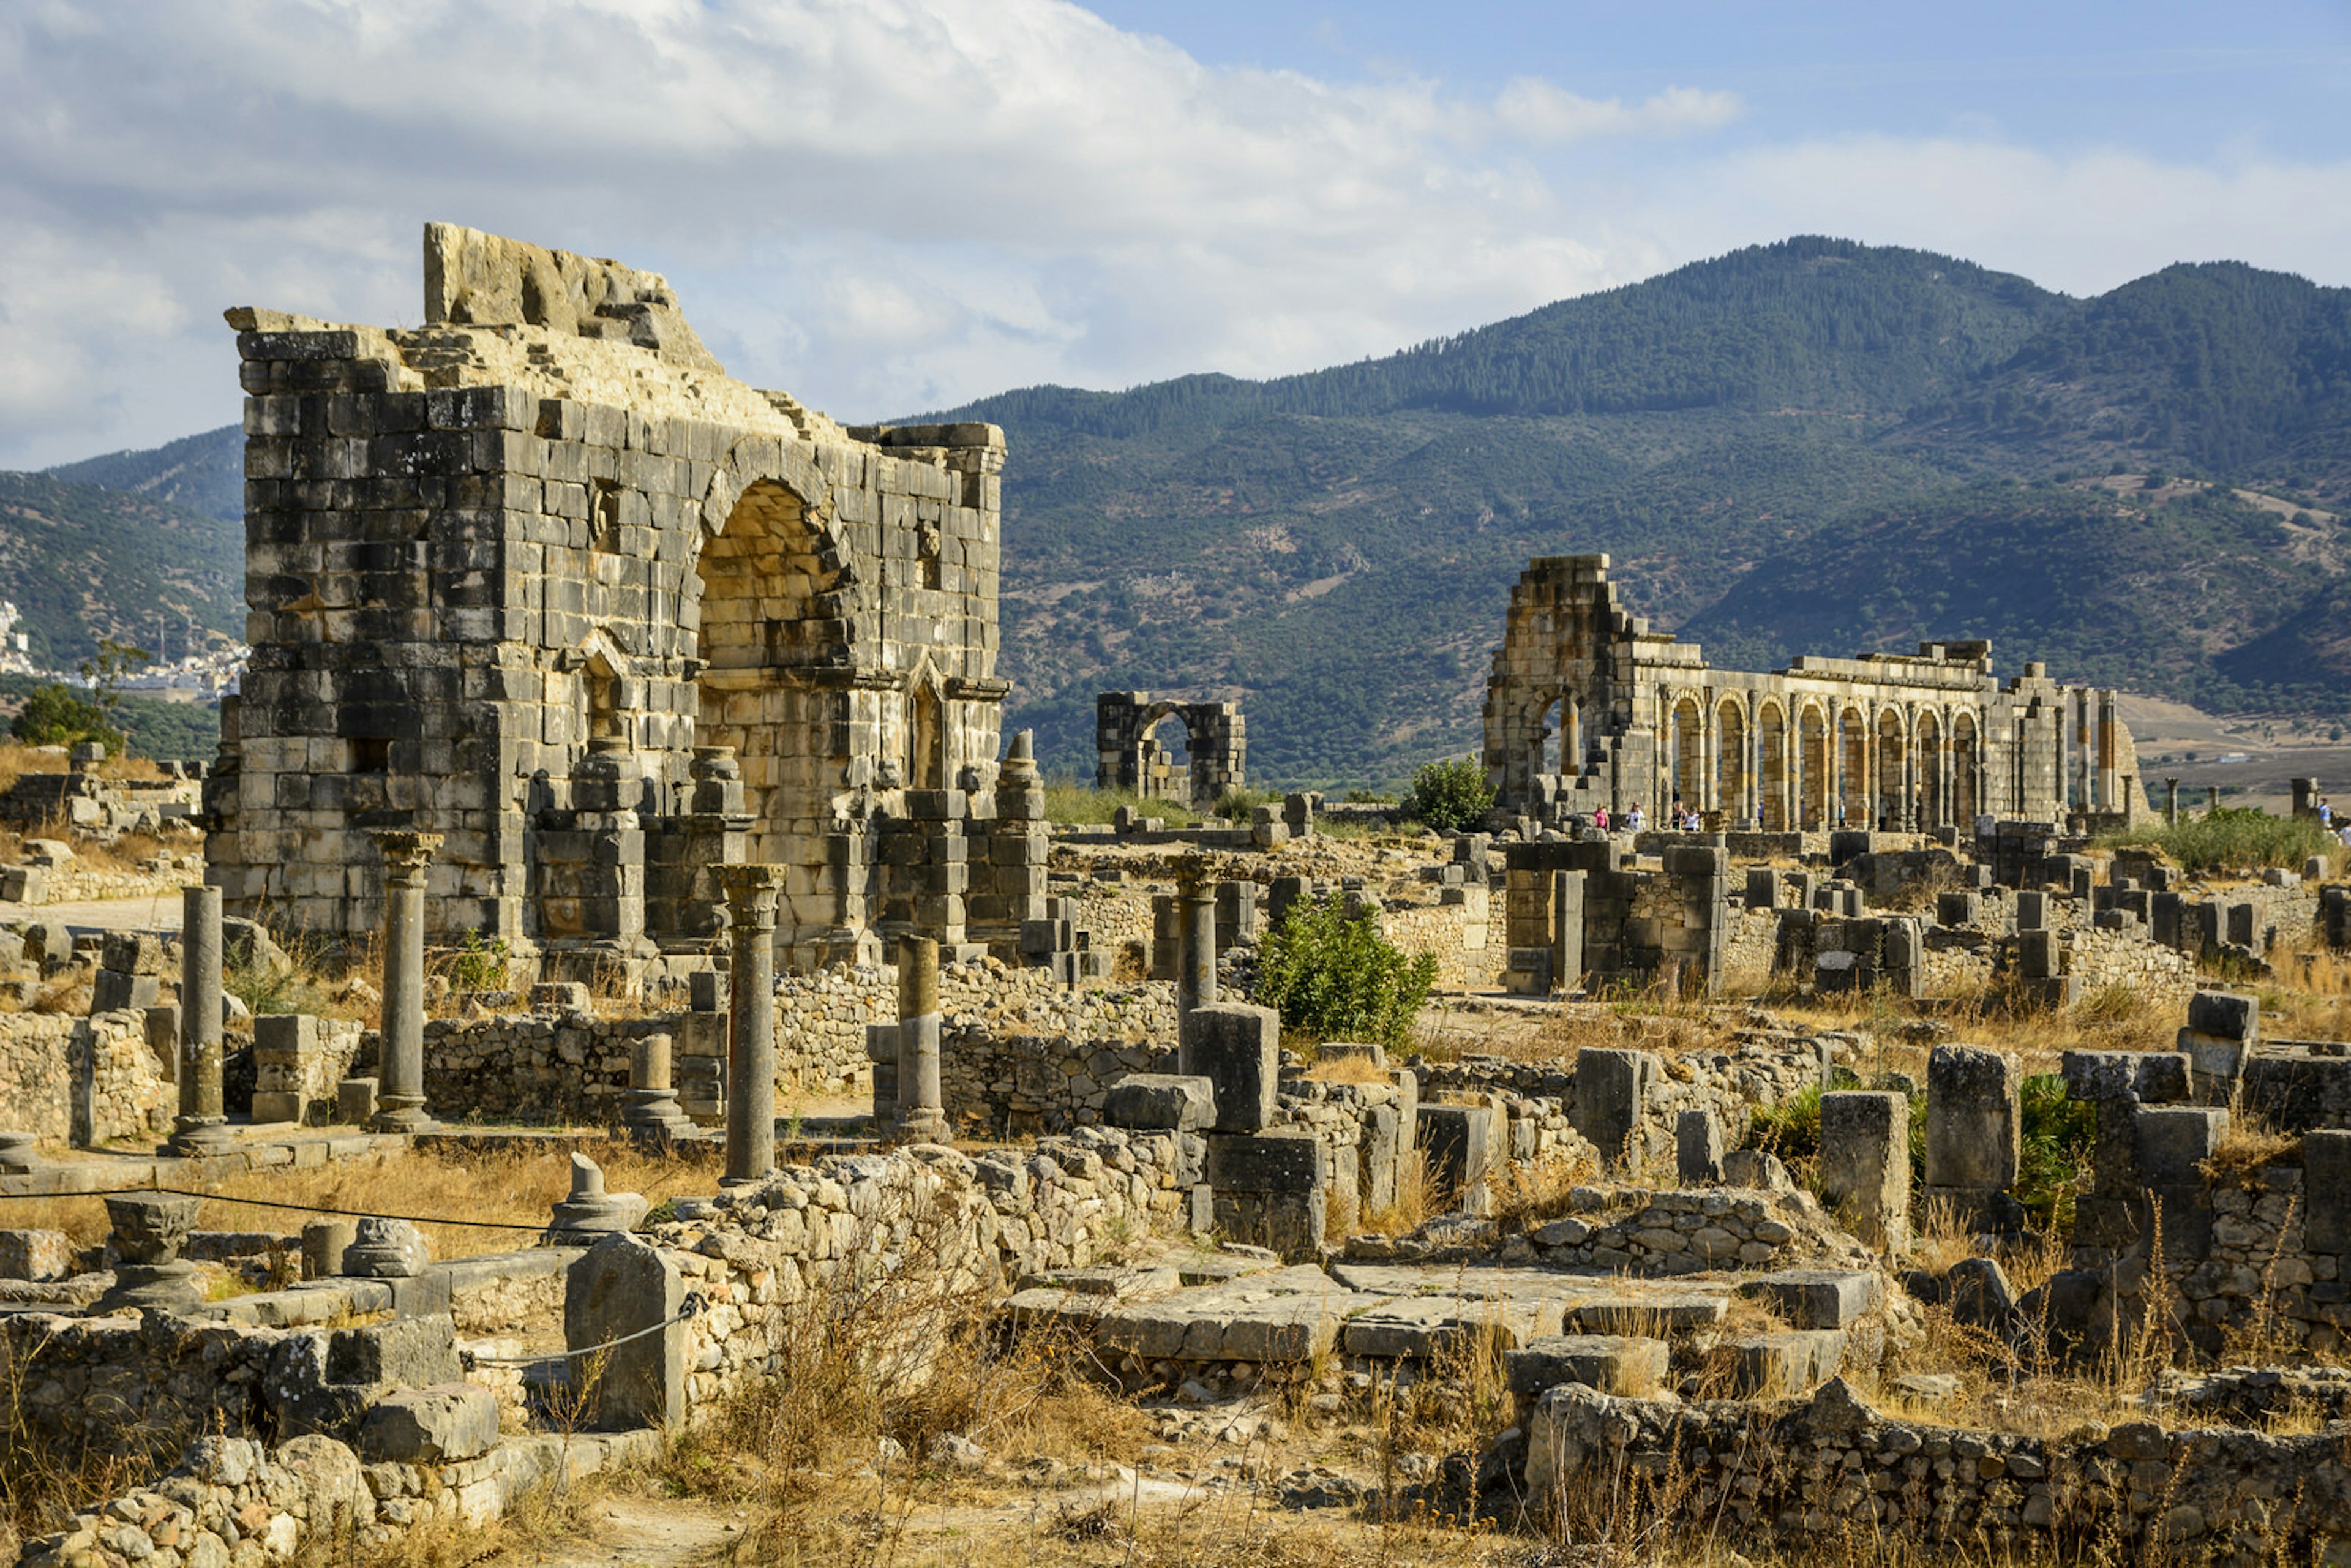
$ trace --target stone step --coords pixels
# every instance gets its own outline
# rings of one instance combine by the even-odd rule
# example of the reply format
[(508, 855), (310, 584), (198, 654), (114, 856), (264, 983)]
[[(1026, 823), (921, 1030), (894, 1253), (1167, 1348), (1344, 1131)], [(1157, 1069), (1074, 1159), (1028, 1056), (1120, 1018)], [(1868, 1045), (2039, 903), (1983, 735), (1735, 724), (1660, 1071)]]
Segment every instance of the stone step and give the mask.
[(1617, 1396), (1644, 1396), (1653, 1393), (1667, 1379), (1670, 1348), (1661, 1340), (1623, 1335), (1574, 1334), (1540, 1337), (1505, 1356), (1512, 1393), (1531, 1398), (1560, 1384), (1582, 1384)]
[(1843, 1329), (1882, 1305), (1881, 1277), (1869, 1270), (1794, 1270), (1779, 1271), (1742, 1281), (1738, 1287), (1739, 1295), (1761, 1302), (1792, 1328), (1800, 1330)]
[(1558, 1301), (1428, 1296), (1386, 1300), (1349, 1318), (1341, 1335), (1340, 1346), (1348, 1355), (1430, 1360), (1458, 1354), (1487, 1345), (1507, 1352), (1559, 1331), (1562, 1310)]
[(1847, 1339), (1842, 1330), (1794, 1330), (1734, 1341), (1733, 1396), (1744, 1398), (1791, 1397), (1809, 1393), (1839, 1372)]

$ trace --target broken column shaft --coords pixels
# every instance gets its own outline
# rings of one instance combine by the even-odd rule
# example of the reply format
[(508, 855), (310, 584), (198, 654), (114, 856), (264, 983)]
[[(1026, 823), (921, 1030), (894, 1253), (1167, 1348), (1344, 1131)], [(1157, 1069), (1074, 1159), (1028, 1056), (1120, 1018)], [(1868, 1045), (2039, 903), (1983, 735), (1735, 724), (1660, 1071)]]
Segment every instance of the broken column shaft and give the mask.
[(900, 938), (898, 970), (899, 1016), (897, 1037), (898, 1130), (904, 1139), (917, 1142), (942, 1142), (947, 1135), (941, 1083), (941, 1025), (939, 1010), (938, 943), (927, 937), (909, 936)]
[(732, 938), (725, 1181), (739, 1183), (758, 1180), (775, 1166), (774, 935), (785, 868), (764, 864), (727, 864), (716, 871), (727, 904)]
[(437, 1125), (425, 1110), (423, 1054), (424, 1011), (424, 885), (429, 863), (444, 841), (443, 834), (381, 829), (372, 832), (383, 862), (386, 911), (382, 1004), (380, 1022), (379, 1107), (370, 1125), (380, 1132), (419, 1132)]
[(1177, 897), (1179, 952), (1177, 976), (1177, 1011), (1179, 1034), (1184, 1021), (1195, 1009), (1217, 1002), (1216, 915), (1214, 888), (1205, 866), (1187, 866), (1179, 873)]

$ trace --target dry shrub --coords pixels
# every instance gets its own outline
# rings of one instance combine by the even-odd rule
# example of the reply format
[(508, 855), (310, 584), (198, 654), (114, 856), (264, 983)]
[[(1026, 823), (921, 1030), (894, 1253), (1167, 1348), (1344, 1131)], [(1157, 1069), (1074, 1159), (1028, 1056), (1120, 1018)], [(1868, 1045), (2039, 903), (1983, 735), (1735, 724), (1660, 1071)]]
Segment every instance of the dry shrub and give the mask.
[(1350, 1055), (1322, 1060), (1319, 1055), (1306, 1075), (1310, 1080), (1322, 1082), (1391, 1085), (1395, 1082), (1394, 1074), (1364, 1056)]
[(2199, 1170), (2215, 1186), (2257, 1186), (2263, 1170), (2299, 1155), (2301, 1142), (2299, 1136), (2279, 1130), (2265, 1118), (2255, 1113), (2233, 1115), (2212, 1154), (2200, 1163)]
[(1392, 1236), (1409, 1234), (1439, 1209), (1424, 1151), (1416, 1148), (1398, 1155), (1395, 1199), (1387, 1207), (1365, 1211), (1356, 1218), (1353, 1228), (1356, 1234)]
[(1596, 1165), (1586, 1151), (1569, 1156), (1554, 1155), (1531, 1161), (1516, 1162), (1488, 1178), (1495, 1219), (1505, 1228), (1531, 1228), (1573, 1212), (1572, 1193), (1576, 1186), (1588, 1183), (1597, 1173)]

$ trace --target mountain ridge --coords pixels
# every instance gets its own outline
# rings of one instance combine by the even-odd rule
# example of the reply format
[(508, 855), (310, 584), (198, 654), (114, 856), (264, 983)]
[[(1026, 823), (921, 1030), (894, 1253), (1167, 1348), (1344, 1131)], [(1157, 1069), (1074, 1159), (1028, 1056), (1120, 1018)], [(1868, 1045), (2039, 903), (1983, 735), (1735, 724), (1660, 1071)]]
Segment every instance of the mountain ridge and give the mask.
[[(1002, 672), (1017, 683), (1007, 723), (1035, 726), (1049, 768), (1091, 773), (1094, 691), (1138, 688), (1239, 699), (1249, 717), (1252, 775), (1274, 783), (1394, 782), (1424, 758), (1475, 746), (1487, 649), (1499, 639), (1509, 587), (1531, 555), (1607, 551), (1633, 604), (1725, 664), (1986, 634), (2007, 659), (2049, 658), (2054, 674), (2227, 706), (2335, 712), (2351, 706), (2351, 638), (2334, 632), (2351, 599), (2351, 549), (2335, 520), (2351, 507), (2351, 292), (2232, 262), (2168, 267), (2086, 300), (1935, 253), (1797, 235), (1344, 366), (1257, 382), (1202, 373), (1113, 392), (1023, 387), (918, 417), (1003, 423), (1012, 449), (1005, 486)], [(236, 516), (239, 436), (234, 427), (52, 471)]]

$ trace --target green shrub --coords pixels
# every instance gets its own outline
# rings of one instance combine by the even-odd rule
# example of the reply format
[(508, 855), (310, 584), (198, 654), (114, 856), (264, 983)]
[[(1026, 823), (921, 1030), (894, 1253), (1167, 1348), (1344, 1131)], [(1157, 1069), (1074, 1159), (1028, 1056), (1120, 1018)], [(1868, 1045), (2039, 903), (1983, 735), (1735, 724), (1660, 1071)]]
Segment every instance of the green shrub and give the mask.
[(1473, 758), (1463, 758), (1429, 763), (1418, 769), (1407, 804), (1408, 815), (1438, 831), (1463, 831), (1479, 825), (1494, 804), (1494, 793), (1481, 766)]
[(2157, 822), (2101, 840), (2105, 846), (2154, 845), (2191, 873), (2251, 870), (2272, 866), (2298, 870), (2310, 856), (2328, 854), (2341, 846), (2315, 820), (2275, 817), (2258, 808), (2221, 808), (2199, 817), (2184, 818), (2174, 827)]
[(1436, 979), (1437, 965), (1434, 955), (1408, 956), (1384, 939), (1370, 909), (1351, 915), (1338, 901), (1293, 904), (1261, 946), (1257, 1000), (1279, 1010), (1285, 1029), (1315, 1040), (1357, 1040), (1398, 1045), (1405, 1039)]
[(1216, 802), (1211, 814), (1244, 824), (1249, 823), (1255, 809), (1262, 805), (1280, 806), (1283, 798), (1275, 791), (1252, 789), (1236, 787), (1226, 790)]

